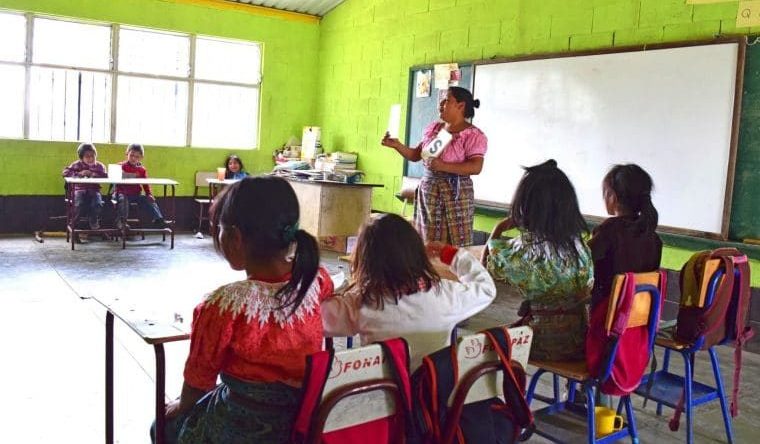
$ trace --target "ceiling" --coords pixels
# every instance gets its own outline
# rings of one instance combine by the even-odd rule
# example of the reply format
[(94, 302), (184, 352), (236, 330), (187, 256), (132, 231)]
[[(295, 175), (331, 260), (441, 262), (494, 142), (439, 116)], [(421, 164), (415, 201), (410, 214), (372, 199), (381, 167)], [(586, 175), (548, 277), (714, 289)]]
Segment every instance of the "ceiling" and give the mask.
[(282, 10), (302, 13), (322, 17), (345, 0), (225, 0), (236, 3), (248, 4), (272, 8)]

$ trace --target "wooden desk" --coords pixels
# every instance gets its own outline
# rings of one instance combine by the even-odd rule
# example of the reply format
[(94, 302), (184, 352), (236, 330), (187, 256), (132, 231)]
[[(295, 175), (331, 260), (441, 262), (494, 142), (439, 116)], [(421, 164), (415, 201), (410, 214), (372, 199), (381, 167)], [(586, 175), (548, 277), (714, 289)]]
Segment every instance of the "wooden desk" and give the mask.
[[(157, 301), (154, 294), (124, 298), (118, 298), (94, 295), (92, 298), (106, 309), (105, 340), (105, 444), (113, 444), (114, 440), (114, 319), (118, 318), (154, 349), (156, 370), (155, 402), (156, 444), (164, 444), (165, 410), (165, 359), (164, 344), (190, 339), (193, 308), (200, 302), (200, 295), (182, 295), (180, 299), (163, 298)], [(327, 268), (335, 288), (344, 284), (346, 277), (341, 268), (322, 264)]]
[(207, 178), (206, 181), (209, 186), (209, 199), (211, 203), (224, 186), (227, 186), (236, 183), (241, 179), (224, 179), (222, 180), (214, 178)]
[(333, 236), (349, 236), (356, 235), (362, 224), (370, 217), (372, 189), (384, 185), (372, 184), (349, 184), (337, 182), (320, 180), (306, 180), (287, 178), (296, 193), (300, 207), (300, 227), (316, 237)]
[[(126, 248), (126, 238), (130, 232), (140, 233), (149, 232), (156, 232), (164, 235), (169, 234), (171, 239), (171, 250), (174, 246), (174, 230), (176, 211), (175, 193), (178, 182), (170, 179), (158, 178), (132, 178), (126, 179), (96, 178), (64, 177), (67, 187), (67, 198), (69, 202), (67, 209), (67, 234), (70, 238), (72, 251), (75, 249), (76, 234), (101, 234), (122, 237), (122, 248)], [(165, 214), (166, 228), (154, 228), (126, 229), (126, 222), (123, 229), (111, 228), (103, 228), (96, 230), (81, 230), (76, 228), (77, 221), (73, 220), (75, 215), (74, 188), (75, 184), (122, 185), (140, 185), (163, 186), (163, 198), (170, 197), (169, 211)], [(167, 197), (167, 188), (171, 188), (171, 194)]]

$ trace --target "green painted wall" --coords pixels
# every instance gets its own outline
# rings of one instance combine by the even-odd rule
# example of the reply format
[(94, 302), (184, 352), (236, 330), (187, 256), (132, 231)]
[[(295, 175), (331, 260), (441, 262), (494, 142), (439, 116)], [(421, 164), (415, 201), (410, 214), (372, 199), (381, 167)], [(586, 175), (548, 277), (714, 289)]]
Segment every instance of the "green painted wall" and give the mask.
[[(399, 186), (403, 160), (392, 150), (381, 147), (379, 142), (385, 129), (390, 105), (399, 102), (406, 111), (410, 66), (444, 62), (474, 60), (542, 53), (554, 53), (620, 46), (711, 38), (717, 35), (747, 34), (754, 29), (735, 29), (738, 2), (707, 5), (686, 5), (684, 0), (348, 0), (322, 19), (320, 42), (320, 74), (317, 116), (322, 128), (322, 143), (329, 150), (346, 150), (360, 152), (359, 167), (367, 172), (369, 181), (384, 183), (385, 189), (375, 193), (373, 207), (378, 210), (399, 212), (401, 204), (392, 196)], [(475, 228), (489, 231), (496, 218), (482, 215), (476, 217)]]
[[(279, 18), (260, 16), (247, 12), (160, 0), (0, 0), (0, 8), (112, 23), (116, 23), (262, 42), (264, 48), (260, 116), (259, 150), (237, 150), (249, 170), (268, 171), (272, 166), (271, 153), (292, 135), (300, 135), (303, 125), (314, 123), (317, 85), (318, 48), (320, 28), (318, 23), (305, 23)], [(0, 195), (52, 195), (62, 193), (61, 169), (75, 159), (76, 143), (0, 139)], [(230, 150), (146, 146), (145, 163), (151, 176), (172, 177), (181, 182), (178, 195), (192, 195), (195, 170), (211, 170), (221, 164)], [(123, 160), (124, 146), (98, 144), (99, 159), (105, 163)]]

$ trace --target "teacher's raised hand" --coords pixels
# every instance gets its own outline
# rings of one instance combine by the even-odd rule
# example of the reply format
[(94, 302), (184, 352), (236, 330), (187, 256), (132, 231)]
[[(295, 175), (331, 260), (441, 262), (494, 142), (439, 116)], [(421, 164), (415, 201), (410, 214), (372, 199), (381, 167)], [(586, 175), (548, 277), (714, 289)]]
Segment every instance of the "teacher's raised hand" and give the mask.
[(397, 149), (403, 146), (403, 144), (396, 138), (391, 137), (389, 132), (386, 132), (382, 140), (381, 141), (381, 145), (392, 148)]
[(381, 145), (395, 149), (395, 150), (405, 158), (411, 161), (417, 161), (421, 160), (420, 154), (420, 150), (411, 148), (402, 143), (396, 138), (391, 137), (389, 132), (386, 132), (382, 140), (381, 141)]

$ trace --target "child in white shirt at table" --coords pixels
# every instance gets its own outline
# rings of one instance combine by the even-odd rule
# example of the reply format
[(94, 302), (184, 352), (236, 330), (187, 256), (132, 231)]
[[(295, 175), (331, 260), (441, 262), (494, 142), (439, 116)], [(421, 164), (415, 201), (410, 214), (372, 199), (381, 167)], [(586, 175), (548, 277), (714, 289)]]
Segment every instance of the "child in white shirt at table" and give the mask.
[[(426, 247), (419, 235), (408, 221), (395, 214), (385, 214), (369, 221), (361, 230), (353, 256), (352, 266), (354, 282), (343, 294), (328, 299), (322, 303), (322, 317), (326, 336), (360, 335), (362, 344), (402, 336), (409, 343), (412, 370), (418, 368), (424, 356), (450, 344), (451, 332), (457, 324), (486, 308), (496, 296), (495, 284), (488, 272), (474, 256), (464, 249), (433, 242)], [(459, 282), (442, 279), (432, 266), (428, 256), (440, 258), (458, 278)]]

